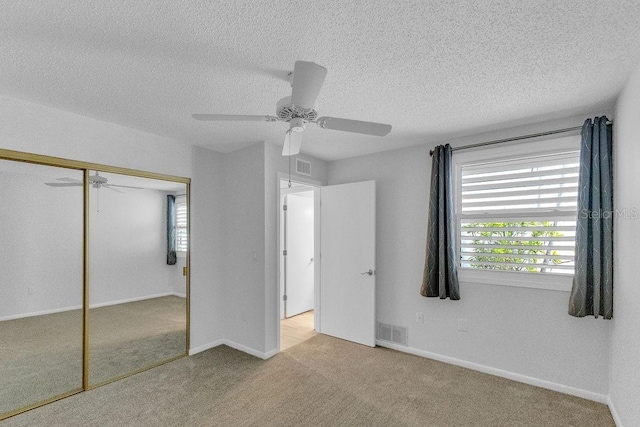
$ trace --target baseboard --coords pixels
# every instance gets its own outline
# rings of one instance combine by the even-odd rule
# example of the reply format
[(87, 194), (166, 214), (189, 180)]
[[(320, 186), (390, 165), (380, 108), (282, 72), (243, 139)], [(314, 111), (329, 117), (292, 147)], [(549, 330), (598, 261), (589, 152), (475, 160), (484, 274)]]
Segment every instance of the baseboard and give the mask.
[(609, 395), (607, 399), (607, 404), (614, 420), (616, 427), (623, 427), (622, 421), (621, 420), (618, 414), (614, 404)]
[(219, 339), (207, 344), (206, 344), (193, 348), (190, 349), (188, 353), (190, 357), (191, 356), (196, 354), (207, 350), (218, 346), (224, 344), (225, 339)]
[[(129, 302), (134, 302), (149, 299), (167, 297), (172, 295), (181, 298), (185, 298), (188, 296), (174, 292), (164, 292), (160, 294), (148, 295), (140, 297), (128, 298), (116, 301), (103, 302), (96, 304), (91, 304), (88, 308), (95, 308), (106, 307), (112, 305), (125, 304)], [(14, 314), (7, 316), (0, 317), (0, 321), (9, 320), (21, 319), (25, 317), (42, 316), (49, 314), (61, 313), (64, 311), (81, 310), (83, 305), (74, 305), (74, 306), (58, 308), (54, 308), (50, 310), (35, 311), (30, 313)]]
[(94, 304), (90, 304), (90, 308), (97, 308), (114, 305), (122, 304), (139, 301), (169, 296), (173, 296), (175, 294), (172, 292), (166, 292), (162, 293), (137, 297), (128, 298), (120, 300)]
[[(13, 320), (23, 318), (52, 314), (69, 311), (82, 309), (82, 305), (75, 306), (71, 306), (34, 312), (11, 315), (0, 317), (0, 321)], [(132, 298), (115, 301), (95, 304), (90, 305), (90, 308), (96, 308), (133, 302), (149, 299), (158, 298), (168, 296), (175, 296), (183, 298), (187, 296), (173, 292), (164, 293)]]
[(277, 349), (273, 349), (270, 351), (265, 353), (265, 357), (264, 358), (265, 360), (270, 358), (274, 356), (279, 353), (279, 350)]
[(439, 354), (404, 346), (397, 345), (386, 341), (376, 340), (377, 345), (399, 351), (431, 359), (450, 364), (485, 373), (509, 379), (515, 381), (547, 389), (563, 393), (605, 404), (609, 403), (608, 396), (601, 394), (557, 383), (528, 376), (483, 365)]
[(190, 356), (207, 350), (221, 345), (225, 345), (253, 356), (265, 360), (273, 356), (279, 352), (275, 349), (265, 353), (227, 339), (219, 339), (210, 343), (190, 349), (189, 352)]
[(265, 360), (273, 356), (273, 354), (269, 355), (272, 351), (268, 353), (262, 352), (241, 344), (239, 344), (231, 340), (223, 339), (223, 344), (235, 349)]
[(35, 312), (26, 313), (11, 315), (0, 317), (0, 321), (13, 320), (30, 317), (39, 316), (58, 313), (69, 311), (78, 310), (82, 308), (81, 304), (76, 306), (72, 306), (54, 309), (52, 309)]

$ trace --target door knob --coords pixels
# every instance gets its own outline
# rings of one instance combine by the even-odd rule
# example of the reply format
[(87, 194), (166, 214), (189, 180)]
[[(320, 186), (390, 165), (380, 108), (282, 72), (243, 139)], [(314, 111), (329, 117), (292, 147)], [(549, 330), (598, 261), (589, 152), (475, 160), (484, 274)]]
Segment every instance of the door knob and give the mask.
[(374, 273), (374, 271), (370, 269), (368, 271), (360, 273), (361, 275), (365, 275), (372, 276)]

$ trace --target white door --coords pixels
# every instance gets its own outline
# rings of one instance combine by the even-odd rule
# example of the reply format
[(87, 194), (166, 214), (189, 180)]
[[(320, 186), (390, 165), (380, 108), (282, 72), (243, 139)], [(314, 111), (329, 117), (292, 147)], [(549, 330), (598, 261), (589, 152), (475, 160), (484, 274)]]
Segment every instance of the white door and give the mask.
[(370, 346), (375, 346), (375, 181), (321, 187), (321, 272), (320, 295), (320, 332), (329, 335)]
[(314, 306), (314, 199), (314, 192), (312, 190), (299, 193), (294, 193), (287, 195), (286, 227), (286, 291), (287, 299), (285, 305), (285, 317), (291, 317), (307, 311), (313, 310)]

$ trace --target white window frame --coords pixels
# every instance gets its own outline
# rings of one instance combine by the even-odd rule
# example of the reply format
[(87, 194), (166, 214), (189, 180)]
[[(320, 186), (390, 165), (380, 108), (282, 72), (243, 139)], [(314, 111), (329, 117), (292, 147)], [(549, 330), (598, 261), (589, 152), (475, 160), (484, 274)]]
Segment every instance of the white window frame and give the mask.
[(524, 143), (502, 144), (457, 151), (452, 157), (454, 204), (456, 227), (458, 271), (459, 280), (464, 283), (519, 287), (570, 292), (574, 275), (568, 274), (486, 270), (474, 268), (460, 267), (460, 256), (461, 246), (460, 235), (462, 198), (460, 187), (461, 171), (464, 166), (491, 161), (502, 161), (522, 157), (579, 152), (580, 146), (580, 135), (572, 135), (542, 140), (538, 139)]
[(176, 240), (175, 244), (176, 248), (176, 256), (182, 258), (186, 258), (187, 251), (179, 250), (178, 240), (179, 230), (184, 229), (187, 234), (187, 247), (189, 244), (188, 227), (188, 223), (183, 227), (179, 226), (178, 217), (178, 213), (177, 215), (179, 205), (185, 205), (187, 212), (187, 222), (189, 217), (188, 212), (189, 208), (187, 202), (186, 195), (179, 195), (175, 197), (176, 221), (176, 231), (175, 235)]

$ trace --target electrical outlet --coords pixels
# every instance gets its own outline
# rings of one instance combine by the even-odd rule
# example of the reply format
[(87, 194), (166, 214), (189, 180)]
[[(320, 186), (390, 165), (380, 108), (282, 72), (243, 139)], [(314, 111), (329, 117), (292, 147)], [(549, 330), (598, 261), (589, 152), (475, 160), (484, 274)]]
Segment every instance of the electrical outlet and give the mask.
[(418, 323), (422, 324), (424, 322), (423, 313), (421, 312), (416, 312), (416, 316), (415, 319), (416, 323)]
[(468, 320), (466, 319), (460, 319), (462, 318), (458, 319), (458, 323), (457, 327), (458, 331), (464, 332), (468, 332)]

